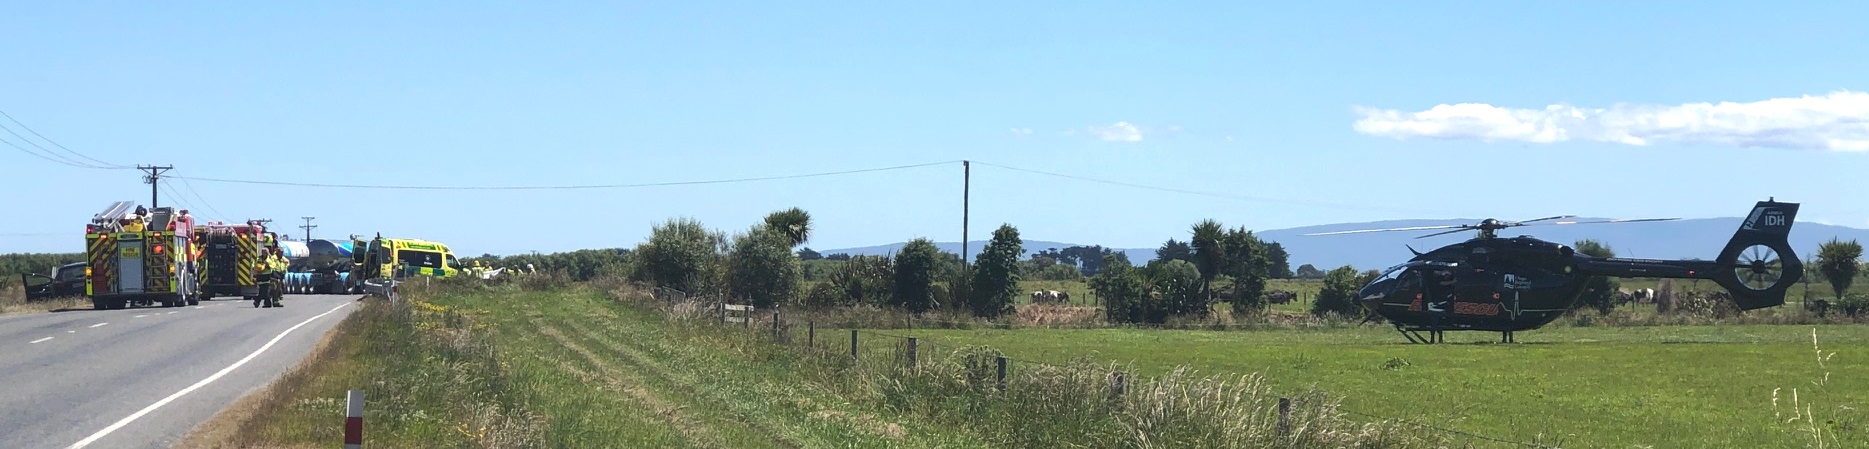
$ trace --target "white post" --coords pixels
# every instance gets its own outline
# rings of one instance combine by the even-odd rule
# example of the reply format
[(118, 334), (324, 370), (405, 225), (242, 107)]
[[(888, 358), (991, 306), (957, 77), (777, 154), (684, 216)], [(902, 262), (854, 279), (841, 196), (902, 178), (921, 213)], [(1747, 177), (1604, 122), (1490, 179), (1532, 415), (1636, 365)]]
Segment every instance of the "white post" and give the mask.
[(347, 413), (344, 430), (344, 449), (360, 449), (362, 442), (362, 431), (364, 403), (362, 390), (349, 390), (347, 396)]

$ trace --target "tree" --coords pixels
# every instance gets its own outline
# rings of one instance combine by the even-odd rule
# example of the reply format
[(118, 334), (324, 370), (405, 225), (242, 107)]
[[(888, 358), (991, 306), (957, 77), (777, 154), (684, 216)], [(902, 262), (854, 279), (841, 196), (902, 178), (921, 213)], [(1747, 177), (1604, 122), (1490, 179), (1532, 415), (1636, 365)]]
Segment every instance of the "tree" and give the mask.
[(1193, 251), (1193, 262), (1198, 269), (1201, 279), (1201, 293), (1211, 301), (1211, 281), (1225, 269), (1228, 254), (1224, 244), (1225, 232), (1220, 223), (1209, 218), (1191, 227), (1192, 235), (1189, 243)]
[(1062, 255), (1081, 262), (1081, 271), (1086, 276), (1094, 276), (1104, 269), (1108, 257), (1112, 256), (1126, 263), (1130, 263), (1126, 253), (1119, 252), (1096, 245), (1090, 246), (1075, 246), (1067, 248), (1061, 251)]
[(808, 247), (806, 247), (799, 250), (796, 254), (801, 261), (819, 260), (825, 258), (818, 252), (813, 250)]
[(1158, 302), (1151, 297), (1149, 284), (1143, 277), (1141, 271), (1133, 267), (1127, 259), (1114, 254), (1103, 256), (1102, 270), (1090, 280), (1089, 284), (1094, 294), (1104, 302), (1107, 320), (1114, 323), (1161, 323), (1165, 320)]
[(1302, 279), (1316, 279), (1324, 277), (1325, 273), (1311, 264), (1303, 264), (1294, 272), (1294, 277)]
[(1863, 247), (1855, 240), (1845, 242), (1833, 237), (1830, 241), (1820, 245), (1817, 256), (1817, 269), (1832, 287), (1837, 299), (1841, 302), (1861, 270), (1859, 260), (1863, 254)]
[(935, 307), (933, 289), (938, 267), (938, 255), (939, 251), (933, 242), (925, 238), (918, 238), (906, 244), (896, 255), (891, 305), (916, 313), (925, 312)]
[(1207, 281), (1196, 265), (1183, 260), (1171, 260), (1157, 265), (1154, 270), (1154, 286), (1161, 296), (1161, 305), (1166, 315), (1173, 316), (1186, 315), (1204, 317), (1210, 313), (1209, 300), (1203, 286)]
[(808, 241), (811, 231), (810, 215), (796, 206), (785, 210), (774, 212), (765, 217), (765, 225), (786, 235), (794, 247)]
[(967, 298), (971, 309), (977, 317), (996, 317), (1014, 310), (1013, 301), (1019, 293), (1018, 284), (1021, 277), (1017, 266), (1019, 255), (1023, 253), (1021, 240), (1016, 229), (1009, 224), (1002, 224), (993, 234), (992, 238), (975, 261)]
[(698, 293), (704, 288), (714, 285), (712, 275), (723, 258), (721, 253), (726, 244), (726, 238), (722, 233), (705, 229), (699, 221), (688, 218), (668, 219), (662, 224), (654, 227), (648, 240), (639, 244), (633, 252), (631, 274), (633, 280), (650, 282), (655, 285), (691, 293)]
[[(1584, 288), (1578, 305), (1594, 307), (1601, 313), (1608, 313), (1614, 308), (1617, 295), (1619, 291), (1619, 282), (1607, 276), (1597, 275), (1586, 279)], [(1574, 244), (1576, 252), (1595, 257), (1604, 258), (1616, 257), (1614, 251), (1607, 244), (1591, 239), (1577, 240)]]
[(1334, 314), (1347, 317), (1362, 316), (1361, 307), (1357, 300), (1357, 293), (1364, 283), (1355, 268), (1348, 264), (1328, 272), (1324, 277), (1324, 284), (1313, 303), (1312, 314), (1319, 316)]
[(727, 284), (729, 293), (732, 297), (750, 300), (752, 306), (763, 309), (790, 303), (796, 293), (801, 276), (800, 262), (790, 250), (794, 239), (782, 230), (763, 225), (754, 227), (746, 233), (736, 236), (727, 259)]
[(1171, 238), (1156, 250), (1156, 257), (1153, 262), (1165, 262), (1171, 260), (1185, 260), (1191, 262), (1194, 260), (1190, 246), (1185, 242), (1181, 242)]
[(1273, 279), (1288, 279), (1293, 277), (1293, 273), (1289, 263), (1289, 255), (1286, 249), (1279, 242), (1270, 242), (1266, 244), (1265, 257), (1267, 265), (1267, 277)]
[(836, 253), (825, 256), (825, 260), (840, 261), (846, 261), (851, 260), (852, 256), (846, 253)]
[(1223, 241), (1226, 258), (1224, 272), (1233, 278), (1233, 294), (1232, 307), (1235, 314), (1242, 315), (1257, 311), (1264, 305), (1264, 294), (1269, 274), (1268, 247), (1249, 230), (1242, 227), (1227, 231)]

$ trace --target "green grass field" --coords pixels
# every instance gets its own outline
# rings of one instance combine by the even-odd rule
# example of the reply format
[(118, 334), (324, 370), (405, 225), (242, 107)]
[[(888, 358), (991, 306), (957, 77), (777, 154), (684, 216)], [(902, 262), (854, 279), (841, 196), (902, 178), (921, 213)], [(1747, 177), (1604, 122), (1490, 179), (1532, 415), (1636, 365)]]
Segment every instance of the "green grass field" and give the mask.
[[(1827, 447), (1869, 447), (1869, 325), (1574, 327), (1559, 325), (1520, 334), (1518, 344), (1495, 344), (1496, 334), (1450, 333), (1448, 345), (1412, 345), (1380, 326), (1234, 331), (1118, 329), (896, 329), (864, 333), (860, 365), (838, 356), (848, 347), (848, 330), (816, 328), (820, 356), (799, 348), (806, 326), (794, 322), (789, 344), (774, 345), (763, 323), (748, 331), (668, 317), (588, 286), (529, 292), (508, 286), (408, 292), (409, 306), (395, 309), (376, 302), (341, 325), (334, 343), (268, 393), (262, 411), (239, 423), (235, 446), (325, 444), (336, 432), (344, 389), (364, 387), (378, 407), (370, 410), (374, 440), (393, 445), (541, 447), (1026, 447), (1054, 440), (1100, 447), (1126, 440), (1125, 426), (1160, 425), (1152, 436), (1194, 445), (1213, 429), (1232, 429), (1243, 438), (1265, 438), (1267, 398), (1320, 389), (1342, 404), (1320, 423), (1357, 434), (1355, 447), (1510, 447), (1490, 441), (1401, 424), (1397, 420), (1509, 440), (1561, 447), (1803, 447), (1812, 441), (1812, 422)], [(1062, 376), (1041, 366), (1074, 362), (1115, 363), (1133, 366), (1136, 390), (1179, 367), (1193, 367), (1199, 376), (1262, 375), (1266, 386), (1238, 399), (1169, 408), (1183, 414), (1147, 415), (1141, 411), (1187, 399), (1228, 397), (1246, 390), (1230, 388), (1178, 398), (1134, 396), (1130, 406), (1108, 408), (1106, 370)], [(1014, 358), (1007, 400), (977, 395), (962, 382), (974, 365), (960, 357), (984, 345)], [(892, 334), (918, 336), (926, 371), (903, 375), (900, 342)], [(1243, 416), (1240, 426), (1212, 415)], [(1814, 328), (1824, 357), (1811, 343)]]
[[(1450, 333), (1447, 345), (1407, 345), (1394, 331), (1373, 327), (1338, 330), (1233, 332), (1170, 330), (914, 330), (932, 346), (987, 345), (1024, 359), (1059, 363), (1075, 357), (1134, 364), (1139, 371), (1159, 373), (1184, 363), (1211, 373), (1263, 372), (1279, 388), (1294, 391), (1311, 384), (1345, 397), (1344, 409), (1378, 416), (1416, 419), (1439, 426), (1518, 441), (1562, 441), (1565, 447), (1801, 447), (1812, 439), (1803, 422), (1793, 422), (1792, 389), (1798, 389), (1798, 401), (1816, 415), (1829, 447), (1869, 447), (1869, 326), (1703, 326), (1607, 328), (1551, 328), (1520, 333), (1517, 344), (1494, 344), (1497, 334)], [(1814, 327), (1823, 352), (1836, 354), (1820, 366), (1811, 340)]]

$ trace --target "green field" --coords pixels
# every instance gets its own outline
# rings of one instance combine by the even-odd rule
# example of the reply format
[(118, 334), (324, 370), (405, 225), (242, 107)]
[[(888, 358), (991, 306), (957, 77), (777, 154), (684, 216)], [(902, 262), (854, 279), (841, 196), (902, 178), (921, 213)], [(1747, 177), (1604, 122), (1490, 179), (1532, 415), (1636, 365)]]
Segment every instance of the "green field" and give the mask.
[[(1372, 326), (1352, 329), (1237, 332), (1173, 330), (915, 330), (913, 334), (936, 346), (989, 345), (1021, 358), (1058, 363), (1077, 356), (1133, 364), (1139, 371), (1161, 373), (1177, 365), (1190, 365), (1211, 373), (1262, 372), (1279, 388), (1294, 391), (1311, 384), (1345, 396), (1344, 409), (1377, 416), (1416, 419), (1439, 426), (1518, 441), (1562, 441), (1565, 447), (1801, 447), (1812, 438), (1801, 422), (1784, 423), (1793, 416), (1792, 389), (1820, 420), (1829, 447), (1869, 447), (1869, 326), (1855, 325), (1788, 326), (1719, 326), (1551, 328), (1520, 333), (1517, 344), (1495, 344), (1497, 334), (1450, 333), (1447, 345), (1408, 345), (1394, 331)], [(1814, 328), (1822, 351), (1835, 354), (1820, 366), (1811, 340)]]
[[(818, 353), (801, 348), (808, 326), (792, 321), (785, 343), (771, 342), (769, 314), (746, 328), (671, 318), (626, 287), (583, 284), (567, 287), (438, 285), (411, 289), (402, 308), (374, 300), (338, 328), (334, 342), (267, 394), (261, 411), (228, 427), (242, 429), (229, 445), (242, 447), (322, 444), (339, 431), (342, 391), (362, 387), (379, 407), (369, 410), (373, 440), (393, 446), (600, 447), (1137, 447), (1136, 428), (1175, 447), (1257, 447), (1264, 443), (1211, 445), (1228, 431), (1228, 441), (1268, 441), (1270, 403), (1322, 390), (1327, 401), (1304, 405), (1316, 428), (1338, 441), (1306, 447), (1513, 447), (1487, 438), (1557, 447), (1803, 447), (1822, 434), (1824, 447), (1869, 447), (1869, 325), (1821, 325), (1582, 327), (1562, 325), (1521, 333), (1517, 344), (1495, 344), (1496, 334), (1451, 333), (1447, 345), (1410, 345), (1391, 330), (1375, 325), (1236, 331), (1121, 329), (897, 329), (862, 331), (862, 358), (846, 358), (849, 331), (825, 325), (812, 329)], [(982, 348), (1010, 356), (1007, 397), (982, 392), (964, 380), (979, 373)], [(1158, 383), (1179, 367), (1203, 376), (1263, 379), (1264, 384)], [(1109, 363), (1130, 367), (1128, 406), (1110, 403)], [(921, 369), (905, 372), (901, 335), (918, 337)]]

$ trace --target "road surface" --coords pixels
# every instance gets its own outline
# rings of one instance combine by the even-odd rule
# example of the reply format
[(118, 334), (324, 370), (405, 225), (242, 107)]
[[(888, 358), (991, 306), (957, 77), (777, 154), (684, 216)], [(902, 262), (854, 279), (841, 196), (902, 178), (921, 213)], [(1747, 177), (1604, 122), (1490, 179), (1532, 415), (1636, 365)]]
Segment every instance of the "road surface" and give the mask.
[(28, 448), (169, 448), (194, 428), (242, 396), (264, 387), (302, 359), (323, 335), (356, 307), (358, 295), (287, 295), (285, 308), (257, 308), (236, 298), (223, 298), (181, 308), (128, 308), (120, 310), (84, 310), (0, 317), (0, 446)]

